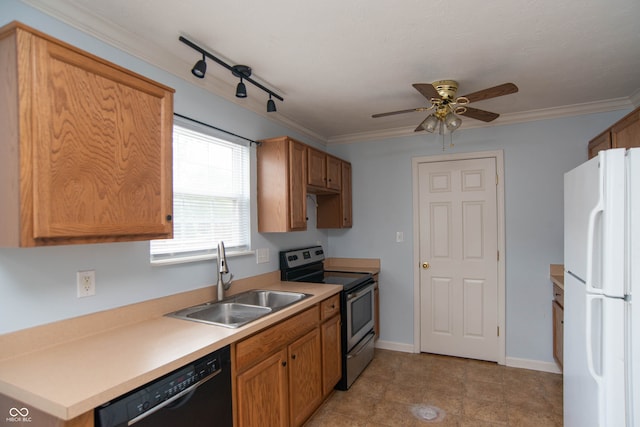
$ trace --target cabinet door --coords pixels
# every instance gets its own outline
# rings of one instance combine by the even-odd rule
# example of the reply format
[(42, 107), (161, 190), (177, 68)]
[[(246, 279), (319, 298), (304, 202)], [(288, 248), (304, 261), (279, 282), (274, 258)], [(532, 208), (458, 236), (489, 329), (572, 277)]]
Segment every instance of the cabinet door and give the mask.
[(325, 396), (329, 394), (340, 379), (342, 375), (341, 340), (341, 334), (340, 315), (333, 317), (322, 324), (321, 330), (322, 346), (322, 355), (323, 395)]
[(324, 188), (326, 185), (326, 154), (318, 150), (312, 148), (308, 148), (308, 160), (307, 181), (307, 185)]
[(563, 364), (563, 330), (564, 326), (563, 317), (563, 310), (556, 300), (552, 304), (553, 330), (553, 353), (555, 360), (560, 364), (561, 368)]
[(285, 349), (264, 360), (245, 372), (237, 376), (236, 386), (237, 390), (237, 419), (239, 427), (283, 427), (288, 426), (288, 401), (287, 364), (287, 353)]
[(348, 228), (352, 227), (352, 182), (351, 178), (352, 174), (351, 168), (351, 164), (346, 162), (341, 162), (342, 189), (341, 196), (341, 205), (342, 219), (341, 224), (342, 228)]
[(302, 230), (306, 230), (307, 223), (306, 216), (306, 174), (307, 150), (306, 146), (300, 143), (290, 140), (289, 145), (289, 207), (290, 227), (292, 231)]
[(315, 410), (319, 405), (322, 399), (322, 384), (321, 343), (319, 330), (317, 327), (288, 346), (289, 358), (289, 401), (291, 426), (300, 426)]
[(327, 188), (335, 190), (341, 190), (342, 186), (342, 164), (343, 162), (339, 159), (331, 156), (327, 156), (326, 165), (327, 163), (327, 182), (326, 184)]
[(615, 148), (625, 148), (640, 147), (640, 109), (637, 109), (616, 123), (612, 128), (612, 146)]
[(101, 236), (134, 236), (171, 237), (172, 191), (171, 171), (172, 93), (124, 70), (42, 38), (33, 37), (33, 78), (29, 82), (31, 93), (33, 158), (20, 161), (32, 162), (33, 196), (33, 239), (97, 238)]

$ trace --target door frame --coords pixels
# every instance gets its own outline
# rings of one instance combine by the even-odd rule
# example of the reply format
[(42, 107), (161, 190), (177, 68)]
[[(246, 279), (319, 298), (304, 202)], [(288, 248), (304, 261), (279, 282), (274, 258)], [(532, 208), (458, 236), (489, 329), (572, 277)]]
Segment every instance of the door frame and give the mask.
[(504, 198), (504, 159), (503, 150), (449, 154), (433, 156), (412, 157), (413, 216), (413, 223), (414, 237), (413, 241), (414, 279), (414, 353), (420, 353), (421, 343), (421, 335), (420, 280), (420, 239), (416, 237), (419, 229), (419, 221), (418, 166), (422, 163), (442, 162), (486, 158), (494, 158), (496, 162), (496, 170), (498, 182), (496, 187), (497, 213), (497, 242), (499, 254), (497, 278), (498, 302), (498, 325), (499, 331), (497, 364), (506, 365), (506, 340), (505, 313), (506, 309), (505, 276), (505, 221)]

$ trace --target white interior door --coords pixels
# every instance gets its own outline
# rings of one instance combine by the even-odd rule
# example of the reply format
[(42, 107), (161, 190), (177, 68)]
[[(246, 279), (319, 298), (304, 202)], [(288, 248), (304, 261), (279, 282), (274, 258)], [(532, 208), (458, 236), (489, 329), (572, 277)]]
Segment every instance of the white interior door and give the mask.
[(420, 351), (451, 355), (498, 362), (499, 354), (498, 327), (498, 234), (496, 158), (485, 158), (419, 163), (418, 168), (418, 181), (420, 277)]

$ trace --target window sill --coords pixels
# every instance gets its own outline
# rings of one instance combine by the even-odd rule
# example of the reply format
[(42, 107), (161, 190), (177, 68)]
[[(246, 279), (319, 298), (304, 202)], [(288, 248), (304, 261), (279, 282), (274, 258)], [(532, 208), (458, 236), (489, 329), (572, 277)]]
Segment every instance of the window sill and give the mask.
[[(151, 260), (150, 263), (153, 266), (162, 266), (188, 263), (212, 260), (217, 259), (217, 254), (203, 254), (205, 255), (200, 255), (180, 257), (170, 258), (159, 260)], [(245, 251), (226, 252), (226, 257), (229, 258), (243, 256), (254, 255), (256, 251), (250, 250)]]

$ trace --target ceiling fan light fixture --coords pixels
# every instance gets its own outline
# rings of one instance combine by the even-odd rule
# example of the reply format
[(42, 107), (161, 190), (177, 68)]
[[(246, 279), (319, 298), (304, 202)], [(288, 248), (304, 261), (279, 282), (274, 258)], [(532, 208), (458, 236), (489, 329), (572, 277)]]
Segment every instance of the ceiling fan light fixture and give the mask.
[(444, 121), (446, 126), (449, 131), (452, 132), (454, 131), (461, 126), (462, 122), (462, 120), (452, 112), (450, 112), (445, 116)]
[(194, 76), (203, 79), (206, 73), (207, 65), (205, 60), (205, 56), (203, 55), (202, 59), (197, 61), (191, 71)]
[(428, 132), (433, 133), (436, 129), (439, 121), (438, 120), (433, 114), (430, 114), (421, 124), (422, 128)]

